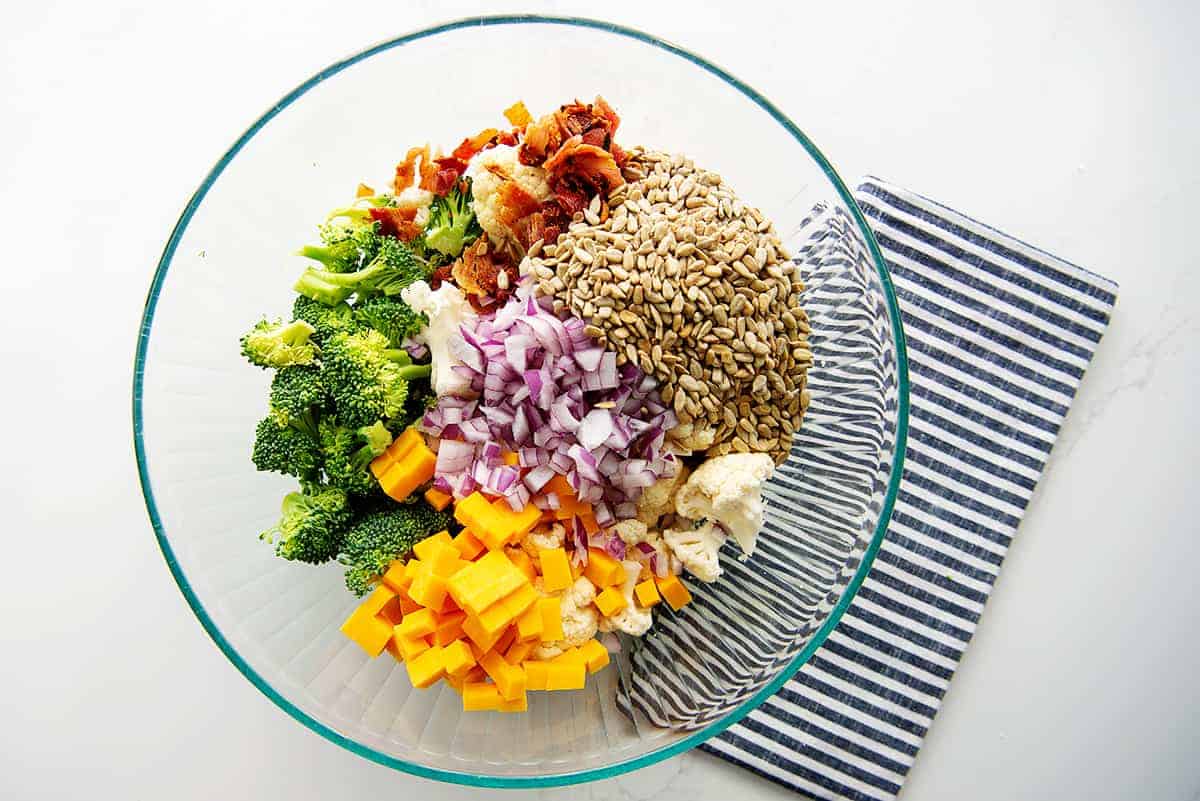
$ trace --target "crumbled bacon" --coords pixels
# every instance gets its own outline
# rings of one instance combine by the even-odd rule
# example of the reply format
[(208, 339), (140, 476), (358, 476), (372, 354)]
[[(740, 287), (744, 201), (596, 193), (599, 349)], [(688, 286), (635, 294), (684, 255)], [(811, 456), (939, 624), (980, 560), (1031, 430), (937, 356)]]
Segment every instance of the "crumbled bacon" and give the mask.
[(412, 186), (417, 173), (418, 161), (420, 162), (420, 175), (423, 183), (430, 160), (429, 145), (421, 147), (410, 148), (403, 161), (397, 165), (393, 182), (394, 193), (399, 194), (408, 188)]
[[(489, 298), (501, 303), (507, 300), (516, 287), (518, 272), (516, 266), (501, 253), (492, 249), (487, 236), (481, 236), (469, 247), (464, 250), (460, 257), (451, 267), (451, 277), (469, 298), (477, 310), (489, 304), (484, 301)], [(501, 288), (498, 276), (503, 272), (506, 276), (505, 286)]]
[(592, 104), (584, 104), (578, 101), (561, 106), (558, 110), (527, 125), (520, 156), (522, 163), (533, 166), (538, 165), (555, 154), (564, 142), (575, 136), (586, 136), (586, 143), (605, 149), (610, 147), (619, 123), (619, 117), (599, 95)]
[(497, 190), (497, 221), (507, 229), (513, 230), (517, 221), (537, 211), (541, 205), (538, 199), (522, 188), (517, 182), (509, 180), (500, 184)]
[(513, 229), (519, 243), (526, 249), (539, 239), (546, 243), (553, 243), (571, 222), (571, 214), (565, 211), (558, 201), (553, 199), (541, 204), (538, 209), (515, 223)]
[(598, 146), (584, 143), (582, 137), (577, 135), (566, 141), (559, 150), (544, 163), (550, 185), (557, 196), (569, 191), (577, 194), (581, 192), (586, 195), (585, 203), (597, 193), (606, 198), (610, 191), (623, 183), (624, 179), (612, 153)]
[(466, 169), (467, 163), (454, 156), (437, 158), (433, 160), (433, 167), (427, 175), (423, 169), (420, 187), (439, 196), (444, 196), (450, 191)]
[(421, 232), (422, 228), (414, 222), (418, 208), (412, 205), (387, 207), (373, 207), (369, 209), (369, 214), (372, 220), (380, 223), (380, 233), (395, 237), (406, 242), (412, 242)]

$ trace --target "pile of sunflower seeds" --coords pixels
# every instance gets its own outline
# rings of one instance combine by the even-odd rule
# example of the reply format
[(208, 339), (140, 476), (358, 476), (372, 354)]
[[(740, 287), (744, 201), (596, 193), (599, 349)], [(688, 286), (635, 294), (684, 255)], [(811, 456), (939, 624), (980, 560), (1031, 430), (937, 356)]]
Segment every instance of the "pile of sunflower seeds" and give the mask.
[(672, 434), (678, 446), (712, 456), (735, 452), (766, 452), (782, 463), (808, 404), (805, 375), (812, 362), (808, 320), (799, 302), (803, 286), (797, 265), (791, 262), (769, 220), (737, 199), (718, 174), (698, 168), (680, 155), (634, 150), (626, 168), (627, 183), (615, 190), (603, 205), (598, 196), (553, 245), (531, 248), (526, 269), (534, 275), (540, 294), (553, 296), (556, 312), (568, 311), (588, 323), (588, 333), (618, 354), (619, 363), (632, 362), (659, 380), (663, 400), (673, 405), (681, 424)]

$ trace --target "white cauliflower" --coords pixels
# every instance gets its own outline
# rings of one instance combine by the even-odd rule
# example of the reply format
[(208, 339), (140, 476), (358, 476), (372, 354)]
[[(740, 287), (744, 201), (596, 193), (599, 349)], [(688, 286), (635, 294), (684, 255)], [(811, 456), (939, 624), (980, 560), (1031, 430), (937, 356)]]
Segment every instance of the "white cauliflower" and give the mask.
[(651, 528), (648, 524), (636, 519), (622, 520), (614, 526), (614, 530), (631, 550), (641, 543), (649, 544), (662, 557), (666, 559), (669, 555), (669, 551), (663, 541), (661, 533), (656, 528)]
[(682, 517), (695, 520), (709, 519), (718, 523), (732, 535), (747, 556), (753, 553), (758, 532), (763, 524), (764, 510), (761, 494), (762, 485), (773, 473), (775, 464), (769, 455), (762, 453), (734, 453), (709, 459), (696, 469), (675, 495), (675, 511)]
[[(649, 526), (653, 525), (664, 515), (673, 511), (674, 503), (674, 495), (677, 489), (687, 476), (687, 468), (681, 464), (673, 476), (661, 478), (650, 486), (644, 489), (637, 502), (637, 520)], [(627, 539), (626, 543), (634, 544)]]
[(538, 659), (549, 659), (558, 655), (571, 646), (578, 646), (593, 638), (597, 631), (599, 614), (593, 605), (596, 595), (596, 588), (588, 578), (582, 576), (560, 596), (560, 605), (564, 640), (540, 644), (534, 650), (534, 657)]
[(686, 525), (681, 529), (668, 529), (663, 536), (666, 543), (683, 568), (700, 580), (709, 583), (716, 581), (722, 572), (719, 562), (718, 552), (725, 539), (725, 535), (709, 520), (694, 526)]
[(395, 196), (397, 206), (404, 207), (411, 206), (417, 209), (413, 222), (422, 229), (428, 221), (434, 193), (414, 185), (406, 188), (402, 192)]
[(453, 366), (461, 363), (451, 350), (454, 340), (461, 340), (460, 325), (474, 314), (465, 296), (459, 288), (446, 281), (436, 292), (425, 281), (417, 281), (402, 290), (400, 298), (415, 311), (426, 313), (429, 323), (414, 339), (419, 342), (424, 342), (430, 349), (432, 360), (432, 384), (437, 395), (453, 394), (465, 395), (470, 393), (470, 381), (453, 370)]
[(552, 193), (543, 168), (524, 165), (518, 159), (516, 147), (501, 145), (482, 151), (471, 161), (467, 173), (472, 179), (472, 193), (476, 217), (495, 245), (500, 248), (513, 239), (513, 232), (500, 222), (499, 205), (501, 196), (498, 191), (501, 185), (508, 181), (514, 182), (526, 193), (541, 202), (551, 199)]
[(638, 581), (640, 565), (634, 562), (625, 562), (627, 578), (621, 590), (627, 604), (621, 610), (604, 619), (602, 628), (607, 631), (619, 631), (634, 636), (642, 636), (648, 631), (652, 624), (653, 618), (651, 610), (638, 605), (634, 593), (634, 588)]
[(540, 550), (552, 550), (563, 546), (565, 539), (565, 527), (558, 522), (548, 526), (544, 525), (537, 526), (523, 537), (520, 544), (523, 550), (533, 559), (538, 559)]

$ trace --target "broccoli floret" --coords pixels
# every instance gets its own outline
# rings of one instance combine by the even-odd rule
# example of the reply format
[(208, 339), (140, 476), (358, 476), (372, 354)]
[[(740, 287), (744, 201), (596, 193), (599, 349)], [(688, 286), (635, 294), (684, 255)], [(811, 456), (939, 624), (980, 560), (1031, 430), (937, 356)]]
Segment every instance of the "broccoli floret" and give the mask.
[(332, 335), (343, 331), (352, 332), (358, 329), (359, 325), (356, 321), (354, 311), (347, 303), (343, 302), (331, 306), (302, 295), (297, 295), (292, 311), (294, 319), (305, 321), (316, 329), (311, 340), (322, 346)]
[(263, 540), (274, 543), (277, 555), (285, 559), (317, 564), (332, 560), (340, 551), (347, 526), (352, 516), (346, 493), (339, 488), (305, 485), (300, 492), (289, 493), (283, 500), (281, 518), (277, 524), (260, 535)]
[(439, 512), (423, 501), (399, 505), (386, 500), (384, 505), (367, 512), (354, 522), (346, 534), (338, 560), (347, 567), (345, 580), (349, 590), (359, 596), (367, 593), (394, 560), (407, 557), (416, 543), (429, 536), (450, 526), (452, 518), (450, 512)]
[(240, 339), (242, 355), (253, 364), (265, 368), (280, 368), (288, 366), (310, 364), (316, 356), (317, 347), (309, 340), (315, 330), (309, 323), (297, 320), (285, 324), (281, 319), (271, 322), (264, 318)]
[(391, 432), (380, 422), (356, 430), (343, 427), (326, 418), (320, 422), (320, 435), (324, 469), (329, 484), (352, 494), (361, 496), (370, 494), (377, 488), (377, 481), (368, 469), (369, 464), (389, 446), (393, 439)]
[(303, 246), (297, 254), (323, 263), (326, 270), (337, 273), (351, 272), (360, 269), (370, 262), (377, 254), (381, 237), (378, 224), (370, 220), (367, 209), (351, 208), (337, 210), (330, 215), (331, 220), (338, 218), (336, 222), (329, 221), (319, 229), (323, 244)]
[(405, 350), (390, 348), (386, 336), (372, 329), (352, 334), (340, 333), (331, 338), (323, 352), (322, 367), (323, 380), (334, 402), (336, 419), (342, 426), (355, 429), (368, 426), (382, 419), (394, 417), (403, 410), (407, 397), (409, 380), (429, 377), (431, 370), (430, 365), (413, 365)]
[(310, 412), (283, 422), (274, 412), (257, 424), (251, 457), (253, 463), (259, 471), (273, 471), (307, 480), (315, 479), (321, 466), (321, 459), (315, 419)]
[(430, 215), (423, 234), (423, 240), (426, 247), (451, 257), (457, 257), (463, 249), (482, 233), (482, 229), (477, 219), (471, 203), (470, 179), (465, 179), (457, 184), (443, 197), (435, 197), (430, 208)]
[(334, 305), (347, 299), (353, 294), (363, 297), (373, 294), (395, 295), (415, 281), (428, 279), (431, 269), (406, 245), (394, 237), (381, 236), (376, 254), (366, 266), (356, 271), (347, 273), (311, 268), (304, 272), (293, 289), (301, 294), (328, 305)]
[(323, 406), (327, 396), (321, 377), (321, 370), (315, 365), (302, 365), (282, 368), (277, 371), (271, 385), (270, 396), (270, 405), (274, 418), (281, 424), (288, 424), (295, 419), (301, 419), (315, 407)]
[(428, 319), (425, 314), (416, 312), (400, 299), (380, 295), (367, 298), (354, 305), (354, 317), (362, 325), (375, 329), (387, 337), (392, 347), (400, 347), (404, 340), (417, 334), (424, 327), (428, 325)]

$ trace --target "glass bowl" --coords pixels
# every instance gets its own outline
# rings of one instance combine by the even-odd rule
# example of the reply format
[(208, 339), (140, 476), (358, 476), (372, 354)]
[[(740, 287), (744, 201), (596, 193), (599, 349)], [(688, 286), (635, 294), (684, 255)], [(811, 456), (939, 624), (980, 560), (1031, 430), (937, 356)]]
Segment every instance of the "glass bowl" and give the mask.
[[(150, 287), (137, 348), (133, 394), (135, 447), (143, 490), (154, 532), (179, 587), (210, 636), (240, 671), (282, 709), (315, 731), (360, 755), (411, 773), (475, 786), (547, 786), (613, 776), (677, 754), (730, 726), (776, 690), (819, 647), (856, 593), (886, 528), (900, 476), (907, 420), (907, 372), (898, 310), (880, 251), (844, 183), (800, 129), (753, 89), (697, 55), (635, 30), (583, 19), (513, 16), (461, 20), (390, 40), (326, 68), (276, 103), (238, 139), (203, 181), (172, 232)], [(315, 568), (277, 559), (256, 534), (277, 518), (279, 500), (293, 482), (254, 471), (248, 456), (254, 425), (264, 412), (268, 376), (239, 359), (238, 337), (262, 314), (287, 315), (290, 287), (303, 265), (291, 252), (314, 235), (314, 224), (365, 180), (386, 180), (408, 146), (428, 141), (452, 148), (464, 135), (498, 123), (501, 110), (521, 98), (536, 116), (571, 98), (608, 98), (622, 118), (618, 141), (683, 153), (722, 174), (744, 201), (765, 211), (802, 267), (814, 362), (808, 378), (812, 402), (790, 457), (767, 487), (768, 517), (755, 557), (742, 562), (731, 545), (721, 557), (726, 571), (716, 585), (692, 585), (695, 602), (679, 613), (659, 613), (651, 636), (627, 645), (615, 663), (577, 692), (533, 693), (527, 714), (464, 713), (452, 689), (412, 690), (403, 667), (390, 658), (369, 659), (337, 629), (355, 605), (335, 564)]]

